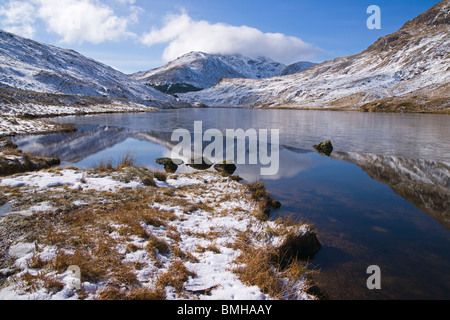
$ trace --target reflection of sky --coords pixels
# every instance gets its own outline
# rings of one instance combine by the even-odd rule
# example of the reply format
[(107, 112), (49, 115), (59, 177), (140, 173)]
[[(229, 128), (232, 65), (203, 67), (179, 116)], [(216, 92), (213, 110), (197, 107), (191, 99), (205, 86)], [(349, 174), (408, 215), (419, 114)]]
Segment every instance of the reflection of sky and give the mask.
[(162, 156), (166, 149), (166, 148), (155, 143), (151, 143), (146, 141), (142, 141), (132, 138), (125, 139), (126, 140), (111, 147), (100, 151), (74, 164), (76, 166), (80, 168), (88, 168), (103, 161), (112, 161), (113, 165), (117, 165), (121, 158), (129, 152), (136, 161), (136, 165), (146, 167), (153, 169), (159, 169), (157, 164), (155, 162), (156, 159)]
[(395, 114), (373, 113), (288, 110), (268, 110), (232, 109), (214, 108), (212, 109), (192, 109), (164, 110), (156, 113), (140, 114), (124, 114), (102, 115), (83, 117), (65, 117), (50, 120), (57, 122), (96, 125), (106, 125), (144, 131), (153, 130), (161, 132), (172, 132), (176, 129), (182, 128), (193, 132), (194, 121), (203, 120), (203, 130), (216, 128), (222, 131), (229, 129), (279, 129), (282, 144), (311, 150), (312, 145), (331, 138), (336, 151), (369, 153), (398, 156), (413, 159), (423, 159), (447, 161), (450, 157), (449, 139), (450, 133), (449, 117), (440, 115)]
[[(130, 153), (136, 161), (136, 165), (142, 166), (151, 169), (156, 169), (161, 170), (163, 167), (155, 162), (157, 158), (167, 157), (171, 158), (171, 150), (165, 146), (152, 142), (130, 138), (117, 144), (112, 147), (103, 150), (91, 155), (80, 161), (72, 164), (80, 168), (89, 168), (103, 161), (111, 161), (115, 166), (125, 154)], [(280, 164), (278, 174), (264, 177), (265, 179), (276, 180), (283, 178), (295, 177), (299, 172), (315, 167), (320, 156), (314, 153), (297, 153), (282, 147), (279, 154), (279, 162)], [(262, 167), (268, 167), (269, 165), (263, 166), (259, 164), (253, 165), (245, 164), (243, 165), (238, 165), (237, 174), (247, 181), (254, 181), (261, 178), (260, 172)], [(193, 172), (194, 170), (183, 165), (179, 167), (178, 172)], [(215, 164), (225, 159), (211, 159)], [(273, 161), (277, 158), (274, 156)], [(246, 158), (248, 161), (248, 154)]]

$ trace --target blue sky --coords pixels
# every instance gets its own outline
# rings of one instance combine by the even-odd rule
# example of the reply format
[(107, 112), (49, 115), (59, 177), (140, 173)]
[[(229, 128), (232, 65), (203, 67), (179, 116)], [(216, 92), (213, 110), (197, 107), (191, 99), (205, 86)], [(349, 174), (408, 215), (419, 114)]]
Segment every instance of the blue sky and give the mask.
[[(145, 70), (160, 66), (184, 53), (191, 51), (203, 51), (211, 53), (239, 53), (250, 56), (264, 55), (287, 64), (302, 60), (317, 62), (359, 53), (381, 37), (396, 31), (405, 23), (440, 1), (433, 0), (343, 0), (339, 1), (323, 0), (282, 0), (278, 1), (258, 0), (167, 0), (163, 1), (125, 0), (0, 0), (0, 28), (38, 41), (72, 49), (128, 73)], [(381, 30), (369, 30), (365, 24), (370, 15), (366, 11), (369, 5), (378, 5), (381, 10)]]

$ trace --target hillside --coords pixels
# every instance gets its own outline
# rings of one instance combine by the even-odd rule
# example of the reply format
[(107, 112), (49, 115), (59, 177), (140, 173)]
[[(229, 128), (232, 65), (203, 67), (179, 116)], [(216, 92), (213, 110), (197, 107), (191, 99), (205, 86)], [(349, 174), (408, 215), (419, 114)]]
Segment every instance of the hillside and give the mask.
[(79, 95), (120, 99), (126, 99), (150, 106), (152, 101), (160, 101), (175, 102), (174, 98), (142, 84), (119, 71), (71, 50), (64, 49), (23, 38), (13, 34), (0, 30), (0, 88), (12, 89), (53, 94)]
[(222, 79), (216, 86), (200, 92), (183, 94), (179, 97), (186, 101), (198, 101), (210, 106), (273, 107), (283, 107), (303, 109), (344, 109), (370, 111), (437, 112), (448, 112), (450, 107), (450, 93), (448, 84), (450, 77), (450, 59), (449, 55), (450, 41), (450, 31), (449, 0), (444, 0), (406, 24), (398, 31), (380, 39), (362, 53), (321, 63), (301, 73), (261, 80), (239, 79)]

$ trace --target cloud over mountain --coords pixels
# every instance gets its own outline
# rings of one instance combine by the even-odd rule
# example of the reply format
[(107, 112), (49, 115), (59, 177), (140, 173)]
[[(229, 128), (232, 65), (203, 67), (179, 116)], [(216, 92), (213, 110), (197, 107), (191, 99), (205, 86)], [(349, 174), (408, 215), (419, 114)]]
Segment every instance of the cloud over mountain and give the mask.
[(193, 20), (185, 11), (178, 14), (169, 14), (165, 16), (162, 27), (158, 29), (154, 28), (149, 32), (143, 35), (141, 41), (148, 46), (152, 46), (158, 44), (168, 44), (163, 53), (163, 58), (167, 61), (171, 61), (189, 52), (196, 51), (212, 54), (240, 54), (251, 57), (266, 56), (280, 62), (291, 63), (294, 61), (312, 59), (320, 50), (296, 37), (289, 36), (279, 33), (264, 33), (258, 29), (247, 26), (235, 26), (223, 23), (213, 23), (203, 20)]

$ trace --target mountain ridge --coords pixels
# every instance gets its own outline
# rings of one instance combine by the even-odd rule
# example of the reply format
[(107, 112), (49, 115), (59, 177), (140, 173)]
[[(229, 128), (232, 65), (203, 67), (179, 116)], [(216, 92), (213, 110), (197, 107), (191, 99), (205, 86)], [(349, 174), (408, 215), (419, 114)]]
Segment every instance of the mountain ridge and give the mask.
[(150, 105), (156, 101), (160, 102), (177, 103), (172, 96), (166, 95), (152, 88), (143, 85), (117, 70), (93, 59), (84, 56), (73, 50), (65, 49), (24, 38), (0, 29), (0, 54), (2, 58), (0, 62), (0, 88), (55, 94), (78, 95), (119, 99), (125, 99), (145, 105)]
[(217, 54), (209, 54), (202, 52), (190, 52), (174, 60), (159, 68), (138, 72), (130, 75), (130, 77), (147, 85), (158, 88), (164, 92), (178, 93), (182, 93), (186, 90), (193, 91), (197, 91), (211, 87), (218, 83), (222, 78), (241, 78), (260, 79), (278, 76), (283, 74), (303, 71), (315, 64), (310, 62), (306, 62), (302, 61), (292, 65), (288, 66), (265, 57), (252, 58), (244, 56), (240, 54), (227, 55)]

